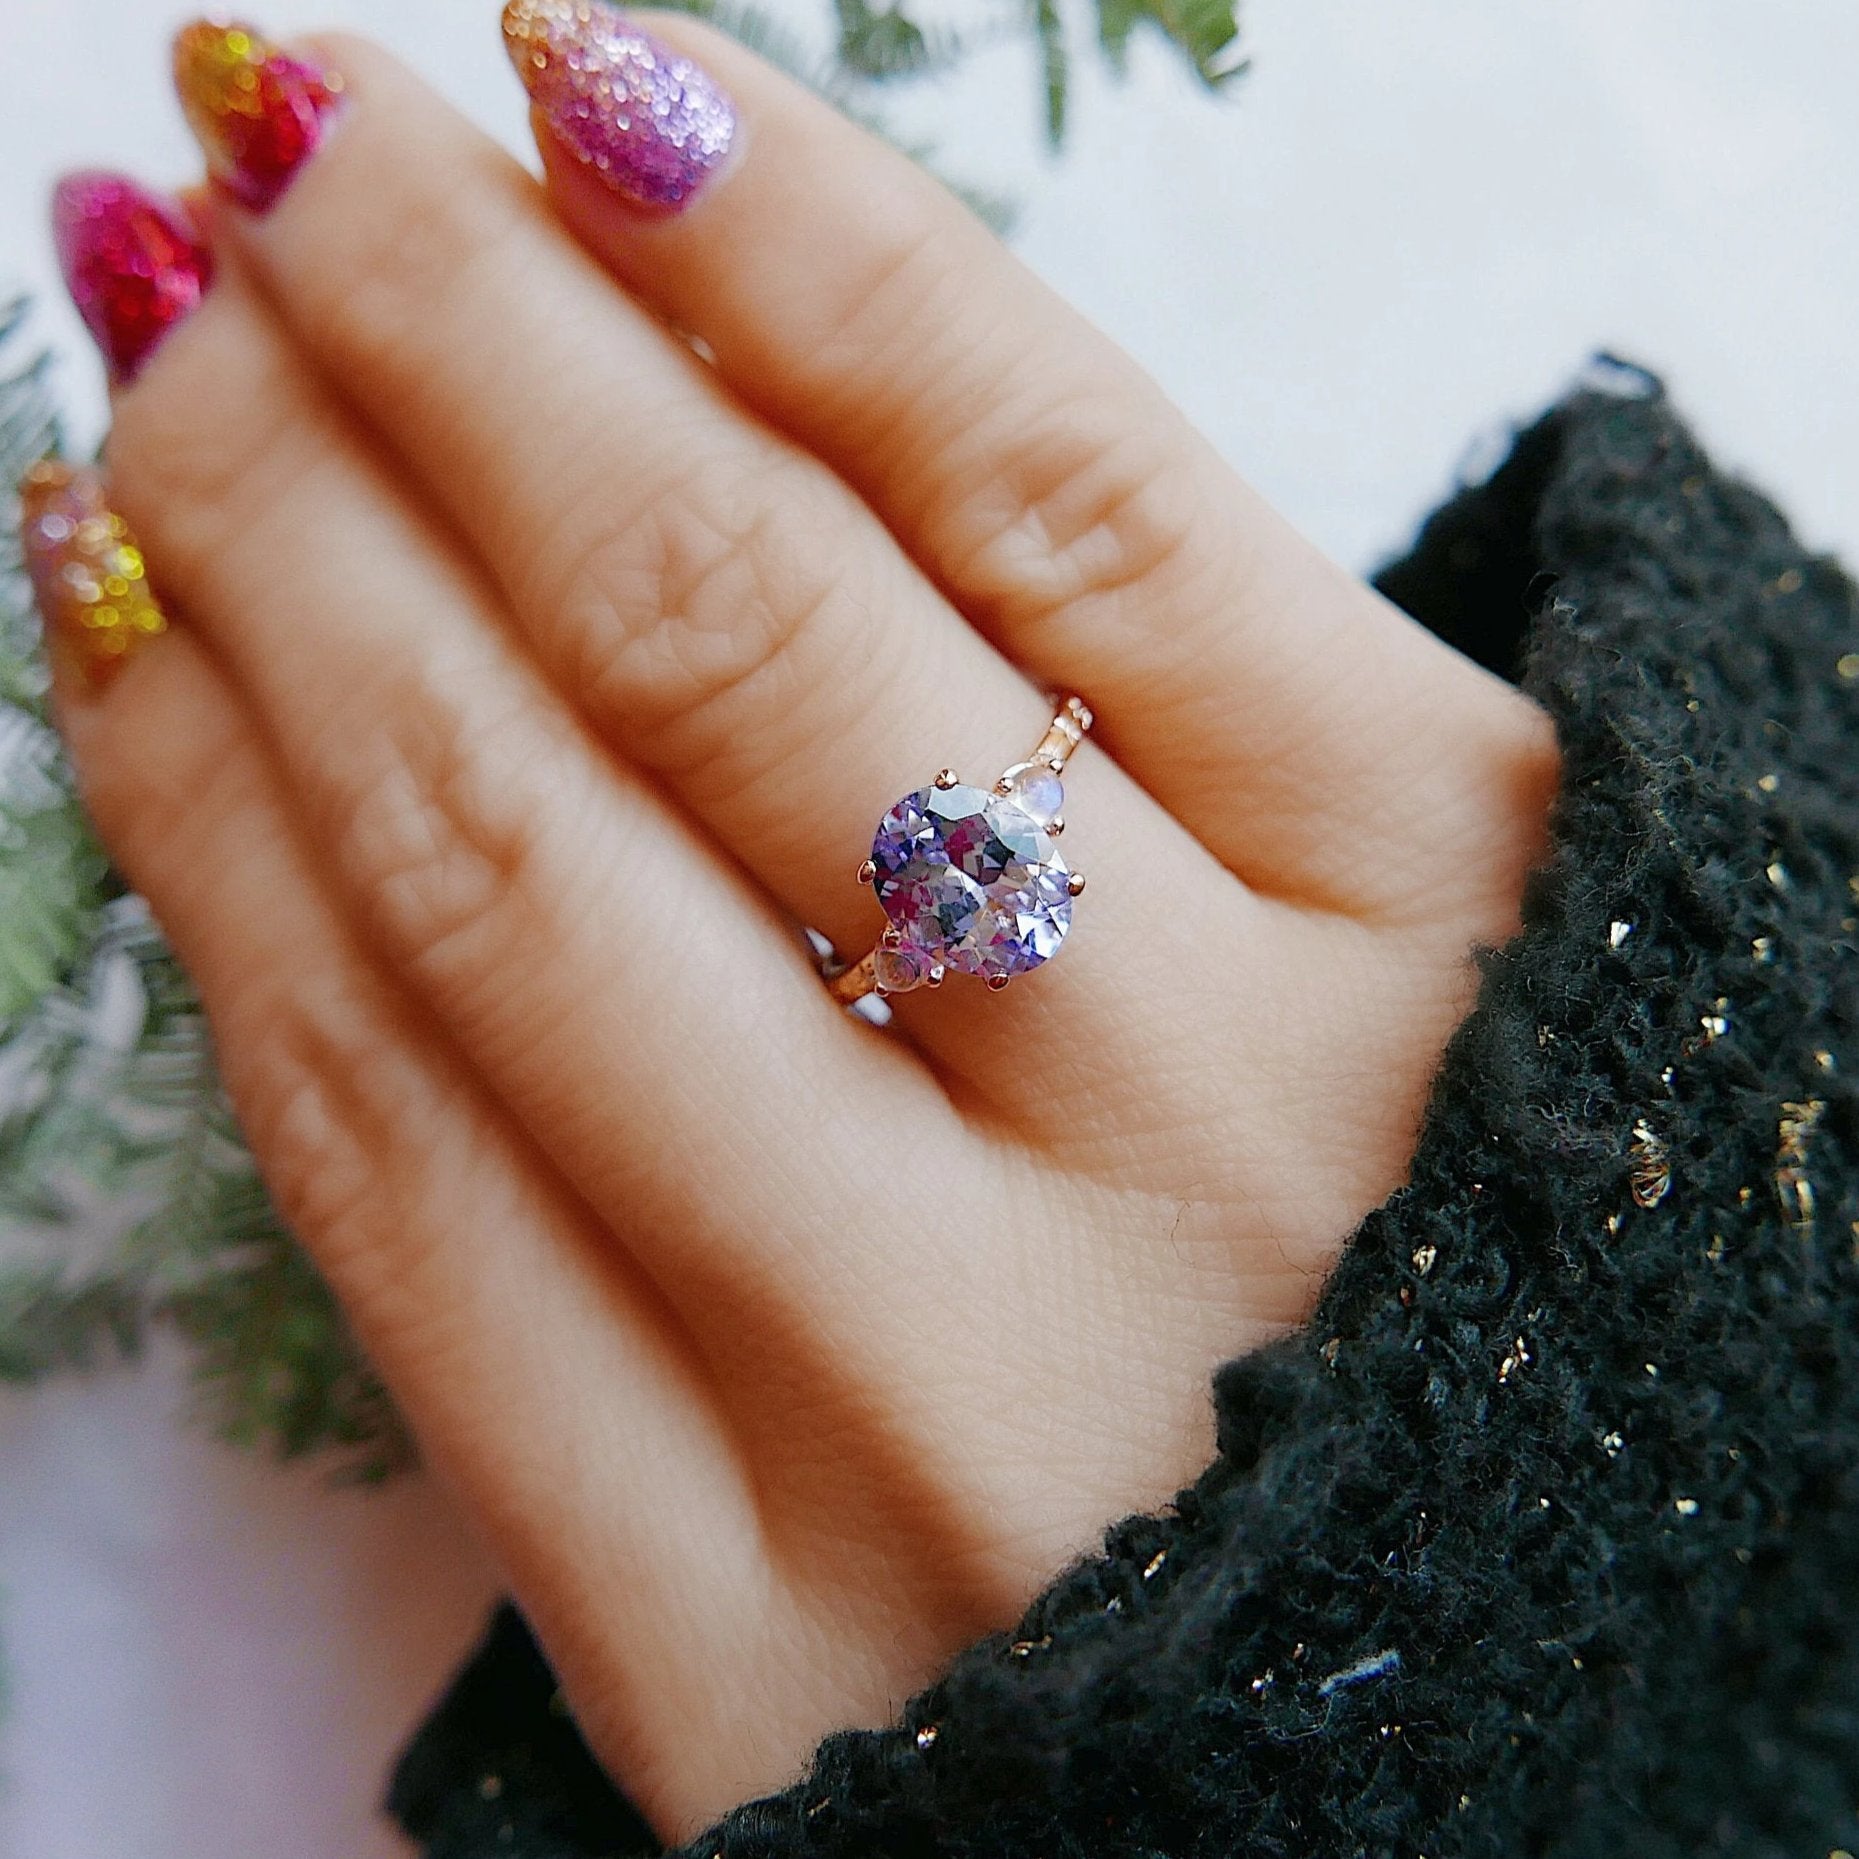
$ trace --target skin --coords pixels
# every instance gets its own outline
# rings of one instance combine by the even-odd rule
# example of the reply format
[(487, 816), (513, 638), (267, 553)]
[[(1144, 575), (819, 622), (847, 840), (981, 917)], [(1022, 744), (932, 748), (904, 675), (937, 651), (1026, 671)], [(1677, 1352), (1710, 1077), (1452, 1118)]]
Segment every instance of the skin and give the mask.
[[(220, 271), (208, 299), (118, 400), (107, 466), (178, 623), (99, 697), (66, 690), (63, 716), (104, 836), (173, 937), (206, 999), (230, 1089), (279, 1205), (337, 1288), (437, 1469), (481, 1524), (599, 1751), (671, 1838), (792, 1777), (825, 1731), (886, 1718), (970, 1638), (999, 1627), (1115, 1517), (1164, 1503), (1212, 1454), (1209, 1371), (1303, 1317), (1346, 1233), (1403, 1179), (1432, 1070), (1475, 987), (1469, 952), (1511, 934), (1557, 770), (1547, 720), (1319, 555), (1256, 498), (1145, 377), (924, 176), (718, 34), (671, 18), (657, 29), (716, 73), (742, 112), (741, 156), (680, 219), (643, 219), (550, 145), (541, 185), (383, 53), (345, 37), (308, 48), (348, 78), (346, 116), (271, 215), (206, 204)], [(1038, 739), (1051, 687), (1084, 693), (1101, 723), (1069, 773), (1067, 856), (1091, 881), (1061, 959), (997, 996), (968, 981), (903, 999), (887, 1032), (835, 1011), (796, 943), (795, 918), (859, 951), (882, 921), (851, 877), (881, 811), (944, 764), (987, 781)]]

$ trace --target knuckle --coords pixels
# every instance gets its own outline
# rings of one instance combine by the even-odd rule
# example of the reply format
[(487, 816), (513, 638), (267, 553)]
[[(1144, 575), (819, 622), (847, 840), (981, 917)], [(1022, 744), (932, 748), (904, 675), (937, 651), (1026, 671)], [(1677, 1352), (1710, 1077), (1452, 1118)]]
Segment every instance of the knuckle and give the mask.
[(556, 608), (566, 629), (570, 676), (595, 716), (623, 720), (629, 748), (661, 772), (686, 776), (714, 762), (725, 743), (763, 737), (795, 715), (808, 684), (800, 649), (817, 632), (816, 621), (845, 595), (843, 572), (833, 569), (834, 552), (817, 546), (834, 522), (818, 481), (803, 465), (782, 461), (754, 472), (709, 470), (665, 488), (622, 520), (596, 524), (590, 541), (575, 553)]
[[(952, 339), (962, 340), (971, 326), (970, 287), (972, 268), (963, 252), (950, 249), (960, 241), (945, 198), (930, 200), (915, 188), (891, 191), (872, 207), (873, 220), (847, 238), (849, 271), (836, 290), (831, 309), (807, 335), (807, 382), (822, 419), (862, 435), (875, 414), (869, 383), (875, 378), (889, 383), (884, 401), (913, 399), (946, 382)], [(961, 234), (974, 230), (961, 221)]]
[(107, 465), (115, 497), (151, 552), (152, 571), (191, 579), (197, 564), (210, 558), (228, 536), (262, 524), (270, 512), (289, 508), (300, 492), (320, 442), (320, 431), (306, 409), (290, 406), (289, 415), (263, 419), (224, 417), (232, 407), (278, 406), (278, 377), (234, 333), (226, 332), (225, 339), (207, 346), (207, 362), (220, 361), (209, 378), (195, 366), (202, 346), (188, 350), (188, 366), (154, 371), (122, 405), (107, 444)]
[(231, 815), (252, 812), (263, 803), (264, 771), (254, 746), (226, 704), (197, 702), (198, 686), (175, 661), (192, 642), (170, 639), (141, 663), (135, 681), (103, 693), (109, 726), (87, 733), (79, 766), (86, 808), (116, 853), (145, 888), (169, 871), (182, 872), (205, 854), (218, 825)]
[(548, 819), (574, 811), (544, 719), (528, 706), (465, 716), (428, 701), (369, 703), (370, 716), (390, 719), (359, 738), (363, 746), (333, 745), (324, 764), (344, 771), (328, 830), (340, 865), (370, 927), (401, 967), (454, 989), (472, 975), (493, 974), (514, 928), (512, 918)]
[[(818, 411), (880, 461), (887, 475), (925, 486), (933, 525), (948, 537), (956, 580), (1017, 617), (1034, 617), (1095, 598), (1116, 599), (1210, 555), (1203, 523), (1206, 468), (1215, 464), (1167, 402), (1127, 362), (1106, 360), (1060, 330), (1045, 350), (1003, 335), (972, 288), (975, 227), (938, 197), (912, 191), (888, 201), (885, 223), (861, 229), (859, 269), (822, 326), (809, 332), (809, 385)], [(951, 382), (974, 417), (951, 419)], [(940, 433), (937, 457), (922, 457), (920, 433)], [(873, 379), (885, 382), (883, 395), (870, 394)]]
[(503, 174), (486, 175), (482, 184), (459, 185), (456, 172), (429, 165), (401, 163), (391, 186), (351, 190), (337, 259), (297, 282), (299, 314), (311, 348), (334, 357), (378, 411), (391, 417), (449, 391), (449, 377), (430, 363), (449, 341), (435, 326), (481, 313), (481, 305), (499, 301), (499, 294), (478, 289), (480, 279), (503, 272), (520, 275), (529, 263), (519, 248), (534, 236), (533, 217)]
[(1142, 590), (1145, 595), (1193, 557), (1202, 494), (1173, 431), (1157, 432), (1151, 422), (1127, 423), (1081, 418), (1075, 406), (1065, 418), (1046, 408), (1016, 422), (1027, 438), (1004, 449), (989, 479), (972, 499), (967, 525), (977, 536), (976, 547), (959, 575), (1009, 612), (1033, 619), (1087, 603), (1116, 603)]
[(392, 1214), (385, 1206), (378, 1144), (363, 1137), (370, 1115), (356, 1099), (358, 1090), (381, 1088), (381, 1042), (352, 996), (317, 979), (300, 977), (262, 1001), (248, 999), (227, 1015), (221, 1047), (230, 1092), (277, 1211), (287, 1226), (312, 1246), (327, 1270), (370, 1251), (363, 1235)]
[(435, 1317), (434, 1300), (420, 1291), (434, 1282), (433, 1263), (447, 1232), (410, 1156), (463, 1169), (472, 1157), (445, 1133), (452, 1124), (425, 1070), (401, 1054), (375, 1003), (332, 976), (293, 979), (289, 987), (235, 1015), (220, 1046), (231, 1096), (274, 1208), (351, 1309), (365, 1316), (372, 1332), (430, 1327)]

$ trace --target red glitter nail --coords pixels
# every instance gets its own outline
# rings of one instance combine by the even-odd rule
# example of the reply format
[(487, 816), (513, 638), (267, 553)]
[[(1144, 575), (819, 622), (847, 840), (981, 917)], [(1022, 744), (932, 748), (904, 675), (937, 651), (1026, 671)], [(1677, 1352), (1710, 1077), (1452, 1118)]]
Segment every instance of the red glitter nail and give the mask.
[(195, 233), (179, 203), (145, 189), (126, 177), (104, 172), (82, 172), (63, 179), (53, 193), (52, 220), (58, 256), (72, 297), (119, 384), (131, 380), (165, 336), (197, 307), (211, 278), (211, 254)]
[(187, 119), (204, 152), (213, 178), (245, 206), (261, 213), (280, 198), (306, 160), (319, 148), (343, 88), (341, 76), (284, 53), (249, 26), (201, 21), (181, 29), (174, 46), (175, 81)]

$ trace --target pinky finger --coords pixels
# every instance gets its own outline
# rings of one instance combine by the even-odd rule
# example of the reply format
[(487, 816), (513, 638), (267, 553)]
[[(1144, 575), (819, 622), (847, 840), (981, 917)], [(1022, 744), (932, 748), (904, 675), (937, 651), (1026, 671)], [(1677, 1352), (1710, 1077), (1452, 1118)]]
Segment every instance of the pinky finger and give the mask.
[[(60, 653), (60, 714), (91, 809), (122, 870), (147, 898), (202, 995), (231, 1097), (281, 1213), (327, 1274), (432, 1461), (470, 1504), (567, 1681), (588, 1729), (648, 1808), (668, 1692), (688, 1683), (688, 1724), (701, 1720), (708, 1660), (690, 1654), (700, 1632), (732, 1633), (727, 1597), (753, 1594), (760, 1551), (752, 1501), (691, 1351), (629, 1260), (593, 1224), (352, 939), (321, 890), (266, 752), (231, 687), (195, 639), (177, 630), (144, 651), (151, 624), (96, 677), (93, 641)], [(650, 1684), (651, 1712), (628, 1686)]]

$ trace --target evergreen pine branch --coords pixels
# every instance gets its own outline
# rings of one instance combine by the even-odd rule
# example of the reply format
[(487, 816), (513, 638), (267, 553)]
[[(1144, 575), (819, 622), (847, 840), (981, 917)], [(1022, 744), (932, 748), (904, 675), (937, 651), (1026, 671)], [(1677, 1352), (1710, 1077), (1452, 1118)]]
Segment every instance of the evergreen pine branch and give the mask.
[[(0, 703), (43, 720), (48, 679), (35, 651), (38, 626), (25, 584), (17, 525), (0, 521)], [(45, 379), (49, 358), (36, 354), (17, 366), (11, 375), (0, 373), (0, 486), (0, 501), (10, 496), (20, 469), (58, 447), (59, 433)], [(23, 298), (0, 302), (0, 357), (18, 349), (27, 308)]]
[(1220, 89), (1243, 73), (1248, 64), (1239, 51), (1238, 0), (1098, 0), (1100, 42), (1118, 72), (1126, 69), (1129, 42), (1136, 28), (1147, 21), (1186, 56), (1197, 76), (1209, 89)]
[[(407, 1435), (321, 1280), (273, 1215), (223, 1098), (204, 1021), (191, 987), (138, 900), (123, 894), (80, 809), (70, 768), (45, 717), (46, 668), (17, 545), (17, 510), (9, 487), (0, 527), (0, 1380), (25, 1381), (134, 1354), (152, 1325), (169, 1325), (190, 1341), (203, 1408), (222, 1434), (289, 1455), (334, 1447), (352, 1473), (375, 1477), (408, 1458)], [(58, 444), (39, 359), (0, 373), (0, 486), (13, 487), (29, 463)], [(0, 356), (20, 339), (22, 316), (0, 312)]]
[(410, 1436), (386, 1389), (356, 1349), (348, 1325), (327, 1284), (268, 1209), (254, 1182), (245, 1208), (219, 1211), (249, 1233), (248, 1242), (191, 1285), (168, 1295), (157, 1308), (195, 1350), (194, 1378), (205, 1416), (227, 1442), (246, 1447), (265, 1445), (283, 1457), (331, 1453), (343, 1481), (377, 1482), (412, 1463), (415, 1455)]
[(900, 3), (874, 9), (867, 0), (836, 0), (839, 29), (837, 56), (841, 69), (857, 77), (874, 82), (938, 74), (952, 69), (975, 48), (972, 34), (943, 23), (926, 27), (908, 16)]
[(97, 896), (105, 865), (88, 831), (48, 728), (22, 705), (0, 702), (0, 861), (0, 1029), (8, 1028), (54, 988), (72, 951), (82, 947), (95, 922)]
[(1057, 0), (1033, 0), (1033, 22), (1043, 82), (1046, 130), (1049, 143), (1055, 149), (1062, 145), (1066, 126), (1069, 89), (1069, 63), (1063, 22)]
[[(1064, 0), (1010, 0), (1010, 11), (985, 11), (958, 23), (945, 16), (925, 21), (916, 0), (831, 0), (837, 32), (830, 59), (815, 57), (799, 35), (753, 0), (661, 0), (665, 4), (711, 21), (913, 156), (997, 226), (1005, 226), (1013, 210), (999, 197), (948, 179), (934, 149), (897, 138), (865, 93), (876, 88), (949, 73), (977, 51), (1016, 31), (1030, 37), (1038, 61), (1046, 138), (1053, 149), (1061, 147), (1069, 120), (1072, 66)], [(1127, 71), (1129, 45), (1137, 29), (1147, 23), (1184, 55), (1200, 81), (1210, 89), (1222, 89), (1247, 68), (1239, 49), (1239, 0), (1095, 0), (1097, 40), (1117, 74)]]
[(34, 1382), (59, 1369), (90, 1369), (103, 1358), (136, 1354), (142, 1337), (144, 1310), (138, 1287), (112, 1275), (72, 1285), (52, 1267), (17, 1268), (0, 1275), (0, 1382)]

